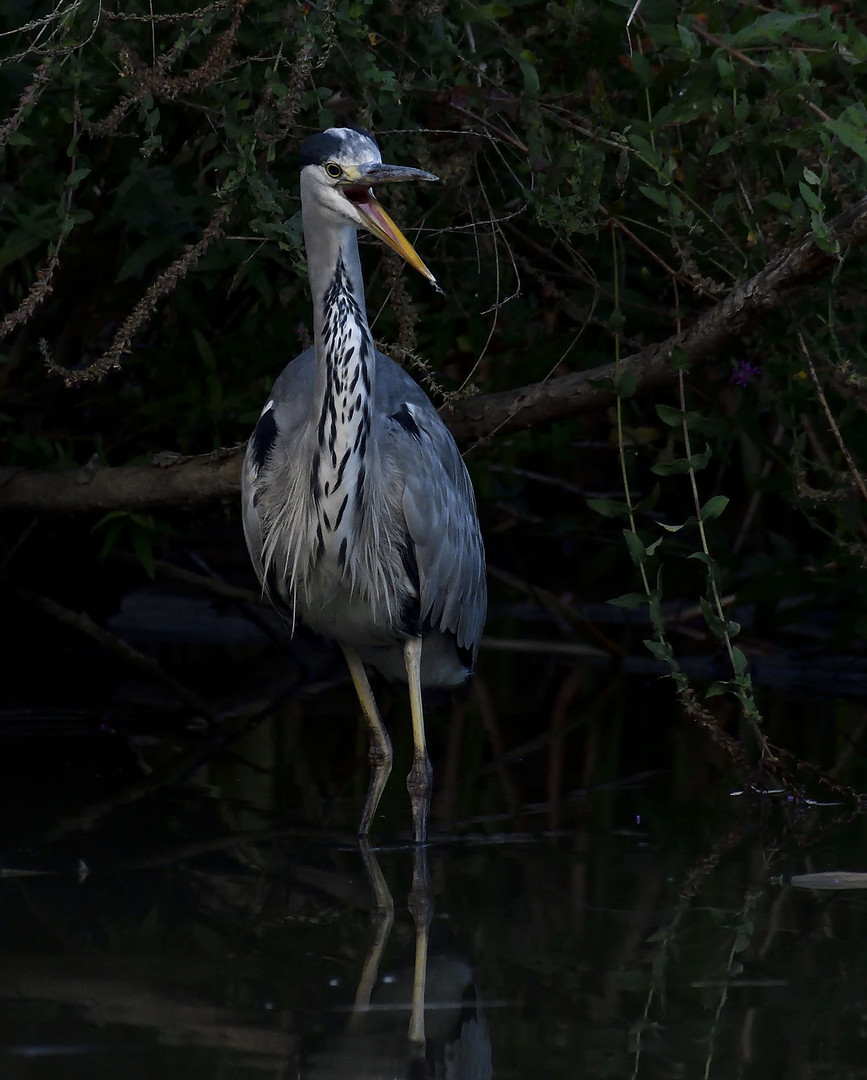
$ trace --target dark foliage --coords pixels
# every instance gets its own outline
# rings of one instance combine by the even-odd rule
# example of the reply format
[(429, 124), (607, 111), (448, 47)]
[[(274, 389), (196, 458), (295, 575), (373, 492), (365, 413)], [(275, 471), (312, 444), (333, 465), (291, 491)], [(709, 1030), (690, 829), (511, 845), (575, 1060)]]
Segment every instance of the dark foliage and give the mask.
[[(555, 592), (602, 599), (626, 588), (621, 606), (647, 609), (651, 650), (677, 674), (676, 656), (694, 645), (676, 635), (677, 614), (662, 600), (699, 602), (701, 626), (687, 619), (690, 634), (726, 655), (729, 671), (716, 688), (734, 690), (748, 715), (754, 710), (745, 654), (735, 646), (734, 600), (758, 636), (834, 612), (831, 641), (848, 647), (864, 637), (865, 478), (864, 256), (841, 248), (827, 224), (867, 189), (867, 20), (848, 5), (647, 2), (637, 6), (593, 0), (477, 4), (422, 0), (321, 0), (310, 4), (223, 0), (188, 11), (179, 4), (82, 0), (49, 8), (17, 2), (4, 8), (0, 89), (1, 439), (5, 463), (54, 468), (91, 459), (118, 466), (164, 451), (200, 453), (247, 438), (273, 378), (308, 339), (308, 311), (297, 201), (297, 148), (304, 135), (334, 124), (360, 124), (376, 132), (387, 160), (421, 166), (441, 176), (440, 189), (389, 191), (389, 210), (409, 231), (446, 290), (442, 299), (369, 250), (370, 310), (383, 346), (442, 397), (503, 389), (605, 364), (679, 331), (802, 236), (811, 235), (835, 260), (834, 271), (793, 291), (788, 309), (753, 322), (729, 353), (687, 372), (673, 359), (670, 386), (650, 400), (619, 380), (617, 408), (475, 447), (469, 458), (479, 490), (492, 560)], [(112, 515), (96, 545), (132, 541), (146, 562), (167, 528), (153, 516)]]

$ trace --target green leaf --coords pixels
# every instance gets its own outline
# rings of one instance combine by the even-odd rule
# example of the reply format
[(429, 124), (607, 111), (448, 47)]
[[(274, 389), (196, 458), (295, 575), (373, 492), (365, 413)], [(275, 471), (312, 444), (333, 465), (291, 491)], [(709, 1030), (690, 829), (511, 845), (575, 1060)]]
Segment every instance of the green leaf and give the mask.
[(668, 212), (669, 204), (667, 193), (657, 188), (650, 185), (639, 185), (638, 190), (648, 199)]
[(684, 415), (681, 410), (664, 404), (658, 404), (654, 407), (660, 420), (669, 427), (680, 427), (682, 423)]
[(735, 84), (734, 68), (727, 58), (720, 53), (715, 58), (718, 73), (721, 84), (725, 89), (732, 90)]
[(655, 484), (653, 488), (646, 497), (637, 504), (634, 509), (643, 513), (648, 513), (653, 510), (659, 500), (661, 489), (659, 484)]
[(688, 359), (684, 350), (680, 345), (675, 345), (672, 349), (669, 360), (672, 368), (675, 372), (685, 372), (690, 369), (691, 363)]
[(82, 208), (78, 208), (72, 210), (64, 222), (63, 231), (68, 231), (74, 226), (85, 223), (93, 219), (93, 212)]
[(637, 152), (642, 161), (643, 161), (657, 173), (661, 172), (663, 164), (663, 159), (661, 154), (648, 140), (634, 132), (628, 132), (627, 137), (629, 142)]
[(90, 532), (94, 533), (110, 522), (121, 518), (128, 519), (130, 515), (128, 510), (114, 510), (106, 513), (91, 527)]
[(716, 141), (709, 151), (709, 156), (713, 156), (725, 151), (740, 137), (740, 133), (736, 132), (722, 137)]
[(786, 194), (778, 192), (772, 192), (764, 195), (764, 200), (776, 209), (789, 213), (792, 207), (792, 199)]
[(734, 116), (739, 125), (744, 126), (751, 110), (751, 103), (749, 99), (746, 95), (741, 95), (736, 100), (734, 108)]
[(750, 45), (763, 39), (768, 41), (777, 42), (781, 40), (783, 36), (804, 21), (815, 17), (815, 13), (799, 13), (771, 12), (760, 16), (751, 24), (743, 28), (734, 35), (734, 44), (740, 48), (746, 45)]
[(623, 534), (631, 559), (636, 566), (639, 566), (646, 562), (647, 557), (644, 543), (641, 540), (636, 533), (628, 529), (623, 529)]
[(533, 63), (534, 56), (526, 50), (519, 55), (519, 64), (524, 80), (524, 91), (527, 97), (534, 99), (538, 96), (540, 86), (539, 75)]
[(650, 467), (651, 471), (656, 475), (661, 476), (686, 475), (689, 471), (689, 460), (685, 458), (679, 458), (669, 462), (658, 463)]
[(132, 278), (139, 278), (143, 276), (147, 265), (166, 252), (167, 246), (165, 237), (161, 233), (147, 239), (132, 251), (119, 270), (116, 279), (117, 283)]
[(73, 172), (69, 174), (66, 180), (66, 185), (69, 187), (75, 187), (86, 177), (92, 172), (90, 167), (75, 169)]
[(659, 586), (652, 592), (649, 598), (649, 615), (651, 623), (661, 636), (664, 629), (664, 618), (662, 613), (660, 591), (662, 571), (660, 567), (658, 578)]
[(611, 518), (624, 517), (628, 516), (629, 508), (625, 503), (607, 499), (587, 499), (587, 505), (590, 509), (604, 517)]
[(685, 26), (679, 23), (677, 29), (681, 44), (689, 57), (693, 60), (699, 59), (701, 52), (701, 44), (696, 34)]
[(203, 361), (206, 368), (211, 371), (216, 370), (217, 364), (216, 357), (210, 343), (205, 337), (197, 328), (193, 328), (193, 335), (198, 352)]
[(673, 658), (673, 654), (671, 646), (667, 641), (661, 640), (644, 639), (643, 643), (650, 653), (656, 658), (669, 663)]
[(153, 551), (151, 534), (140, 527), (133, 527), (131, 533), (132, 546), (144, 570), (151, 579), (155, 579), (155, 559)]
[(693, 470), (698, 471), (705, 468), (710, 462), (712, 455), (712, 447), (708, 444), (703, 452), (697, 454), (693, 454), (689, 459), (690, 466)]
[(644, 593), (632, 592), (607, 600), (608, 604), (626, 609), (636, 609), (649, 603), (649, 597)]
[(859, 156), (862, 160), (867, 161), (867, 115), (862, 104), (848, 106), (838, 118), (828, 118), (823, 125), (834, 134), (842, 143)]
[(810, 209), (821, 213), (824, 208), (823, 202), (820, 196), (808, 184), (803, 181), (799, 181), (799, 191), (806, 205)]
[(668, 462), (659, 463), (652, 466), (651, 470), (655, 475), (663, 476), (682, 475), (692, 471), (697, 472), (707, 467), (712, 455), (712, 447), (707, 444), (705, 450), (688, 458), (681, 458)]
[(722, 514), (729, 503), (729, 498), (723, 495), (717, 495), (709, 499), (701, 509), (699, 518), (703, 521), (711, 520), (718, 517)]
[(636, 393), (638, 379), (636, 371), (630, 368), (623, 372), (616, 381), (616, 391), (619, 398), (624, 399), (631, 398)]
[(698, 551), (690, 554), (687, 558), (702, 562), (715, 574), (717, 571), (716, 561), (709, 555), (702, 551)]
[(735, 674), (740, 677), (747, 674), (748, 666), (747, 658), (740, 648), (733, 646), (732, 653), (732, 658)]
[(632, 69), (641, 85), (646, 88), (650, 86), (653, 80), (653, 75), (650, 61), (642, 53), (634, 52), (631, 58)]
[(481, 16), (494, 20), (501, 19), (509, 17), (512, 13), (512, 8), (503, 4), (493, 3), (481, 6), (478, 10)]
[(718, 614), (708, 601), (703, 597), (699, 597), (702, 613), (706, 623), (714, 635), (719, 638), (724, 638), (726, 630), (726, 624), (724, 619), (720, 618)]
[(0, 270), (22, 258), (35, 248), (40, 247), (43, 241), (38, 235), (26, 234), (17, 229), (6, 241), (0, 249)]

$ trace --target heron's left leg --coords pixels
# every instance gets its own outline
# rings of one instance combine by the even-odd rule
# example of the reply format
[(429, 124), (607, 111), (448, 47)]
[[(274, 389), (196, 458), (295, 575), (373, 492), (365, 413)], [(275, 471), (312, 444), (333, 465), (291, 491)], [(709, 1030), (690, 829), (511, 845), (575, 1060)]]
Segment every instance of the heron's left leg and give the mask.
[(371, 774), (359, 829), (359, 836), (367, 836), (392, 767), (393, 752), (390, 739), (379, 712), (362, 662), (356, 651), (348, 645), (342, 647), (350, 673), (367, 725), (370, 743), (369, 756)]
[(410, 795), (413, 820), (414, 841), (420, 844), (425, 842), (432, 786), (432, 768), (427, 754), (420, 675), (422, 644), (421, 636), (406, 640), (404, 647), (404, 658), (409, 688), (412, 718), (414, 751), (412, 768), (407, 778), (407, 788)]

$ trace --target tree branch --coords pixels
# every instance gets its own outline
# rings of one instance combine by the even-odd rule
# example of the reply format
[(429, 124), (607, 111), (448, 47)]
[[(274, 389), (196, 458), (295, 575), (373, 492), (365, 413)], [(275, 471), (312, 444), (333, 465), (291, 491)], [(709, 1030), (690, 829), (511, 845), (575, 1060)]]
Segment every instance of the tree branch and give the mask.
[[(97, 512), (117, 508), (141, 509), (156, 506), (193, 505), (219, 498), (237, 497), (243, 446), (167, 462), (158, 454), (153, 464), (111, 468), (95, 466), (59, 471), (0, 468), (0, 512), (23, 511), (42, 513)], [(754, 277), (732, 289), (720, 303), (697, 318), (678, 340), (676, 334), (622, 360), (621, 373), (634, 372), (638, 394), (671, 382), (677, 373), (670, 357), (678, 345), (688, 366), (697, 366), (721, 355), (728, 343), (758, 319), (781, 308), (792, 289), (811, 281), (836, 264), (836, 258), (820, 248), (810, 235), (778, 255)], [(612, 364), (508, 391), (467, 399), (443, 410), (443, 417), (459, 444), (466, 445), (501, 434), (606, 407), (615, 400), (614, 390), (593, 384), (615, 375)], [(867, 243), (867, 196), (835, 219), (830, 228), (844, 255)]]
[[(810, 281), (836, 263), (835, 257), (820, 249), (810, 235), (793, 247), (787, 248), (751, 279), (733, 288), (720, 303), (703, 314), (677, 338), (677, 334), (623, 359), (620, 373), (634, 372), (638, 394), (673, 381), (676, 371), (670, 360), (674, 348), (680, 345), (686, 365), (697, 366), (719, 356), (729, 342), (759, 318), (781, 308), (791, 290)], [(615, 377), (612, 364), (515, 389), (467, 400), (443, 411), (443, 417), (460, 444), (606, 407), (615, 400), (615, 391), (592, 385), (600, 379)], [(835, 219), (830, 229), (844, 254), (867, 243), (867, 196)]]
[(101, 512), (118, 508), (138, 510), (159, 506), (188, 506), (224, 497), (236, 497), (239, 489), (243, 448), (235, 447), (193, 457), (170, 455), (156, 455), (151, 464), (110, 467), (91, 464), (75, 469), (53, 470), (0, 468), (0, 511), (28, 511), (38, 513), (58, 513)]

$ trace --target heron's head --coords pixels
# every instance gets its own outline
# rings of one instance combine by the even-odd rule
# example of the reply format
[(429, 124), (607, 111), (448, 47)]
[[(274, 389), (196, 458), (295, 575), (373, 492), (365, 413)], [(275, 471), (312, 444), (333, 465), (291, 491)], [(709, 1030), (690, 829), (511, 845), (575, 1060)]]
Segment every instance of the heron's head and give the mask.
[(398, 253), (414, 268), (439, 288), (434, 276), (374, 196), (374, 187), (385, 184), (418, 180), (437, 181), (437, 177), (420, 169), (383, 163), (378, 145), (370, 134), (358, 128), (332, 128), (303, 141), (300, 150), (301, 184), (302, 203), (305, 207), (314, 208), (321, 218), (338, 226), (353, 225), (371, 232)]

